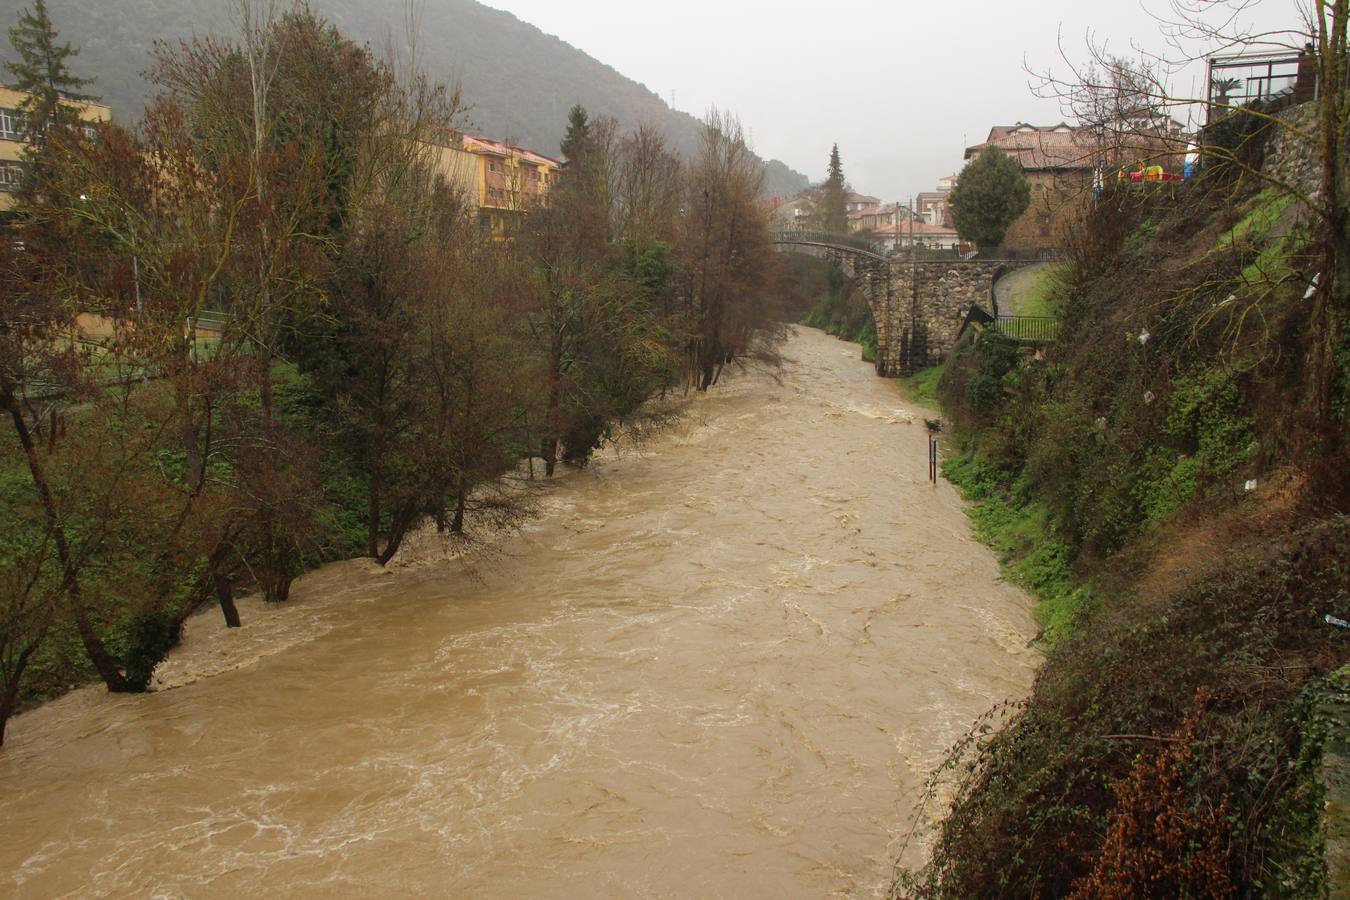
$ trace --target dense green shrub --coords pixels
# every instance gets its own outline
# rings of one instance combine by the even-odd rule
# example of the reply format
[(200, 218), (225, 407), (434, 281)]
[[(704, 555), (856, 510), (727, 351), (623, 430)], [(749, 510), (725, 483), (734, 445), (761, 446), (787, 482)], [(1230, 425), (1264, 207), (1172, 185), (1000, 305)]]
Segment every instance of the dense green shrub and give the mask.
[(902, 380), (916, 401), (928, 404), (938, 404), (938, 386), (945, 369), (945, 363), (919, 371)]
[(960, 488), (964, 497), (976, 503), (968, 511), (978, 538), (996, 551), (1008, 578), (1034, 594), (1039, 601), (1035, 611), (1042, 628), (1041, 640), (1045, 646), (1052, 646), (1071, 636), (1073, 625), (1090, 603), (1092, 595), (1088, 586), (1078, 584), (1072, 566), (1072, 548), (1057, 535), (1047, 506), (1033, 498), (1024, 482), (1008, 483), (1009, 475), (975, 454), (969, 453), (944, 460), (942, 471), (945, 478)]

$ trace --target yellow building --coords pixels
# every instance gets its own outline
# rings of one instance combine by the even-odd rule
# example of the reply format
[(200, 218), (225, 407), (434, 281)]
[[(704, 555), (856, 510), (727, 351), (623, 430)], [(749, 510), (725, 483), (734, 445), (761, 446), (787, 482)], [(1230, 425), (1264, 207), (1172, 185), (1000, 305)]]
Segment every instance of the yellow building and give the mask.
[[(9, 210), (15, 205), (14, 193), (22, 181), (22, 161), (28, 147), (24, 130), (24, 115), (20, 108), (28, 94), (5, 87), (0, 87), (0, 214)], [(100, 104), (83, 102), (70, 102), (70, 106), (77, 110), (80, 119), (87, 123), (108, 122), (111, 117), (109, 107)]]
[(504, 238), (522, 211), (543, 200), (561, 172), (561, 162), (525, 149), (477, 136), (452, 135), (438, 148), (440, 169), (450, 183), (459, 186), (477, 205), (479, 224), (483, 231)]

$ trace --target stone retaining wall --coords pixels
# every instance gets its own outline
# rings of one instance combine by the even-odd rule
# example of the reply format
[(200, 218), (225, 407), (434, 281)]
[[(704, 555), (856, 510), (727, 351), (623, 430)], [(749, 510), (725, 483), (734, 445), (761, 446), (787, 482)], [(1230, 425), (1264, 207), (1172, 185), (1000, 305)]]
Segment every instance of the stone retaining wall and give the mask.
[(1274, 127), (1266, 147), (1262, 169), (1268, 176), (1297, 187), (1315, 201), (1320, 193), (1321, 171), (1317, 141), (1316, 109), (1314, 103), (1305, 103), (1280, 113), (1277, 117), (1288, 125), (1307, 132), (1311, 139), (1295, 135), (1285, 127)]

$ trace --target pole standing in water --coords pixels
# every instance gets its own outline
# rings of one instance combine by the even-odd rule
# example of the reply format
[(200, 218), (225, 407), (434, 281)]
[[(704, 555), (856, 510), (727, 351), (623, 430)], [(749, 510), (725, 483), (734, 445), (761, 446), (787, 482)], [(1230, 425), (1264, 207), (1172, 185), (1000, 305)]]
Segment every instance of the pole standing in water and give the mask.
[(938, 456), (937, 443), (937, 435), (941, 428), (941, 419), (925, 419), (928, 436), (928, 447), (929, 479), (931, 483), (936, 484), (938, 469), (937, 460)]

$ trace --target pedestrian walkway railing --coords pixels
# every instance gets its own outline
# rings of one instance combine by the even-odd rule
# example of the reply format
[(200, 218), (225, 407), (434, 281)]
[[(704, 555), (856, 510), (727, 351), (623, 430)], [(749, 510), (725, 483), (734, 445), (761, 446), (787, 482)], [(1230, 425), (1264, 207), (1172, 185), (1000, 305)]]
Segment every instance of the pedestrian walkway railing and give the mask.
[(1029, 342), (1052, 342), (1057, 340), (1059, 335), (1059, 320), (1053, 317), (1039, 316), (1005, 316), (999, 315), (994, 323), (994, 329), (1005, 336), (1014, 340)]

